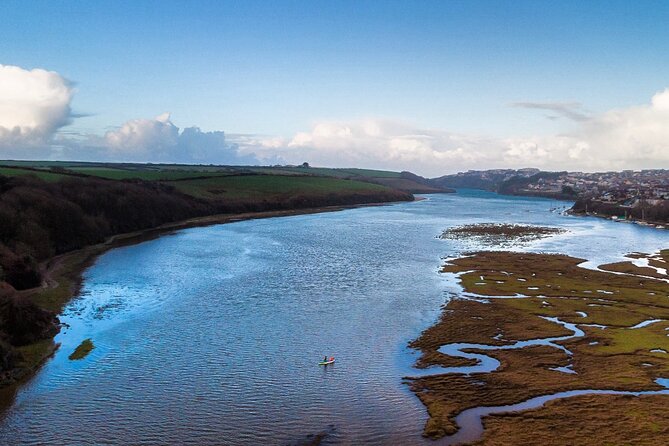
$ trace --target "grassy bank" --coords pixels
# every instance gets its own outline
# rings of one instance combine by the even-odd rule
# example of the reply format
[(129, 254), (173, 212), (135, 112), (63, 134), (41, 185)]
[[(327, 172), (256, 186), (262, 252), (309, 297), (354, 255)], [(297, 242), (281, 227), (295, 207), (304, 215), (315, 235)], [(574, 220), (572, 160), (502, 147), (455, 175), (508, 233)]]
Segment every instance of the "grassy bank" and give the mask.
[[(568, 330), (544, 317), (556, 317), (563, 321), (576, 324), (585, 332), (585, 336), (558, 342), (573, 354), (546, 345), (504, 350), (500, 349), (486, 350), (486, 354), (500, 361), (502, 366), (490, 373), (432, 375), (408, 380), (410, 387), (427, 407), (430, 417), (425, 429), (425, 436), (439, 438), (456, 432), (455, 416), (468, 408), (516, 404), (536, 396), (577, 389), (660, 390), (655, 378), (669, 376), (669, 339), (669, 283), (650, 277), (642, 277), (631, 271), (624, 275), (584, 269), (577, 265), (583, 260), (566, 256), (503, 252), (480, 252), (450, 262), (443, 267), (443, 272), (457, 274), (464, 290), (480, 296), (481, 300), (453, 300), (446, 307), (439, 321), (410, 345), (423, 353), (418, 365), (469, 366), (475, 361), (445, 355), (437, 350), (444, 344), (463, 342), (502, 346), (515, 341), (568, 335)], [(481, 444), (512, 445), (528, 434), (526, 421), (532, 425), (532, 432), (542, 433), (541, 445), (563, 445), (567, 439), (575, 444), (624, 444), (634, 412), (639, 409), (639, 400), (633, 397), (603, 396), (588, 396), (573, 400), (557, 400), (538, 410), (509, 415), (488, 416), (484, 421), (487, 430)], [(667, 424), (669, 417), (664, 410), (668, 397), (643, 397), (645, 410), (654, 412), (653, 423)], [(658, 430), (636, 430), (636, 444), (661, 444)], [(608, 434), (599, 442), (587, 435), (605, 427)], [(664, 251), (653, 257), (660, 265), (669, 260)], [(567, 373), (554, 369), (568, 366), (576, 373)], [(578, 423), (569, 422), (568, 411), (573, 422), (576, 413), (581, 414)], [(654, 319), (661, 320), (642, 327), (636, 325)], [(617, 405), (606, 405), (606, 401), (615, 401)], [(502, 299), (494, 296), (511, 296)]]

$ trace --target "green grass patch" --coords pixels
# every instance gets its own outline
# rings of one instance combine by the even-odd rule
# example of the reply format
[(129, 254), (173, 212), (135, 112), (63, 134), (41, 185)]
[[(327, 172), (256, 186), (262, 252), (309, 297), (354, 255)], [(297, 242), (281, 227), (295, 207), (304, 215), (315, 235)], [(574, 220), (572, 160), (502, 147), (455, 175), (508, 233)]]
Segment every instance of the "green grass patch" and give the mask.
[(387, 191), (386, 187), (379, 185), (358, 181), (325, 177), (295, 176), (265, 175), (249, 175), (245, 176), (225, 176), (212, 178), (181, 181), (172, 183), (176, 188), (183, 192), (197, 197), (226, 199), (232, 201), (262, 201), (268, 199), (285, 198), (302, 195), (307, 196), (321, 196), (329, 194), (346, 193), (359, 193)]
[(74, 352), (67, 357), (71, 360), (80, 360), (84, 358), (94, 349), (94, 345), (91, 339), (85, 339), (74, 351)]
[(2, 160), (0, 163), (5, 166), (28, 167), (33, 168), (65, 167), (69, 165), (86, 164), (88, 163), (78, 162), (52, 161), (18, 160)]
[(664, 249), (659, 252), (660, 256), (665, 262), (669, 262), (669, 249)]
[(21, 355), (23, 359), (23, 363), (26, 367), (31, 368), (35, 367), (40, 363), (55, 350), (53, 341), (49, 339), (18, 347), (17, 350)]
[(401, 178), (401, 172), (386, 171), (366, 169), (351, 168), (349, 169), (337, 169), (337, 170), (348, 173), (352, 175), (368, 177), (373, 178)]
[(103, 248), (90, 248), (72, 252), (60, 258), (58, 265), (51, 271), (50, 285), (44, 288), (39, 289), (30, 295), (30, 299), (39, 306), (48, 310), (60, 313), (66, 303), (70, 301), (79, 281), (81, 272)]
[[(321, 176), (344, 179), (356, 177), (361, 177), (383, 179), (401, 179), (401, 174), (397, 172), (370, 169), (311, 167), (307, 168), (290, 166), (227, 166), (204, 165), (159, 164), (111, 163), (54, 161), (8, 161), (2, 161), (0, 173), (9, 176), (26, 175), (32, 173), (48, 181), (56, 181), (64, 177), (56, 172), (50, 172), (51, 168), (63, 168), (70, 172), (94, 176), (113, 180), (140, 179), (150, 181), (163, 181), (180, 180), (205, 176), (233, 175), (243, 173), (253, 173), (267, 175), (296, 176)], [(33, 172), (30, 168), (43, 170), (43, 172)]]
[(75, 172), (103, 178), (116, 180), (135, 179), (140, 179), (148, 181), (160, 181), (181, 180), (191, 178), (196, 178), (206, 176), (229, 175), (229, 172), (218, 172), (207, 170), (160, 170), (138, 169), (136, 170), (128, 169), (108, 168), (94, 167), (77, 167), (68, 169)]
[(64, 175), (48, 171), (49, 170), (40, 171), (25, 169), (9, 167), (0, 166), (0, 175), (9, 177), (24, 176), (34, 176), (46, 181), (55, 182), (67, 177), (67, 175)]
[(666, 324), (662, 323), (656, 323), (646, 327), (635, 329), (620, 328), (616, 329), (610, 328), (597, 332), (596, 337), (600, 340), (600, 344), (593, 349), (593, 354), (605, 354), (610, 355), (614, 354), (633, 353), (640, 351), (647, 353), (649, 350), (658, 349), (669, 350), (669, 339), (665, 333)]
[(275, 169), (296, 174), (326, 176), (340, 178), (360, 177), (377, 178), (400, 178), (401, 174), (397, 172), (367, 169), (351, 168), (335, 168), (313, 167), (306, 168), (298, 167), (278, 167), (266, 169), (267, 170), (275, 170)]

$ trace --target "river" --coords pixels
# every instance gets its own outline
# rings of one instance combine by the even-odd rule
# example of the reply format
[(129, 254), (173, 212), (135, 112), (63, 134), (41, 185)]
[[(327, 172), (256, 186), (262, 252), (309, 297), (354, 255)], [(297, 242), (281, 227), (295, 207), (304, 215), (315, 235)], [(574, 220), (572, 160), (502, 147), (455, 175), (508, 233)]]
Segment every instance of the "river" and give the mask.
[[(465, 190), (455, 194), (430, 195), (423, 201), (316, 214), (247, 221), (181, 231), (154, 240), (109, 251), (85, 272), (82, 291), (60, 318), (68, 325), (56, 338), (62, 347), (16, 395), (13, 404), (0, 418), (0, 445), (189, 444), (197, 445), (296, 444), (323, 432), (323, 444), (430, 444), (420, 436), (427, 417), (424, 407), (402, 382), (402, 377), (416, 372), (411, 366), (416, 356), (405, 345), (433, 322), (451, 293), (458, 293), (458, 286), (437, 272), (443, 259), (477, 247), (463, 241), (438, 239), (443, 229), (456, 225), (484, 222), (512, 222), (564, 227), (568, 232), (528, 244), (517, 249), (563, 253), (592, 260), (591, 265), (619, 260), (630, 251), (652, 252), (669, 245), (669, 232), (600, 219), (567, 216), (555, 211), (569, 203), (543, 199), (498, 196), (487, 192)], [(92, 338), (96, 348), (84, 360), (70, 361), (67, 356), (85, 338)], [(337, 357), (335, 366), (321, 367), (316, 364), (324, 355)]]

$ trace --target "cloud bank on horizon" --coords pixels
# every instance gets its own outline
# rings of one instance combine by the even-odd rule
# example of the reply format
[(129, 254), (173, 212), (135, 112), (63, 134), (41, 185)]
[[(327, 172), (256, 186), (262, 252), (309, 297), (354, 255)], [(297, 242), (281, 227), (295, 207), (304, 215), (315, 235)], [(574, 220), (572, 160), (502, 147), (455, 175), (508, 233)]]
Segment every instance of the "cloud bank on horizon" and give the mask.
[(310, 131), (297, 133), (291, 138), (240, 138), (240, 145), (259, 154), (266, 153), (292, 160), (306, 159), (315, 164), (332, 165), (351, 165), (399, 170), (407, 169), (431, 176), (457, 171), (472, 169), (535, 167), (548, 170), (594, 171), (669, 167), (669, 88), (652, 96), (649, 104), (613, 110), (597, 115), (588, 115), (579, 103), (517, 103), (512, 106), (550, 111), (574, 122), (574, 128), (568, 133), (545, 136), (521, 136), (513, 138), (495, 138), (461, 134), (440, 130), (426, 130), (400, 122), (373, 119), (344, 122), (317, 122)]
[(0, 158), (25, 159), (56, 159), (94, 161), (165, 162), (183, 163), (254, 164), (259, 161), (251, 154), (239, 154), (237, 145), (226, 143), (225, 133), (221, 131), (205, 132), (197, 127), (189, 127), (181, 130), (171, 122), (169, 112), (150, 119), (132, 119), (101, 136), (92, 134), (78, 135), (67, 134), (61, 130), (71, 123), (76, 116), (72, 113), (71, 104), (75, 91), (72, 83), (57, 73), (41, 69), (26, 70), (16, 66), (0, 65)]
[(470, 169), (536, 167), (548, 170), (612, 170), (669, 167), (669, 88), (656, 93), (647, 104), (612, 110), (594, 115), (585, 111), (581, 104), (572, 102), (517, 102), (510, 106), (549, 112), (549, 119), (565, 118), (574, 125), (568, 133), (545, 136), (520, 135), (513, 138), (494, 138), (439, 129), (424, 129), (399, 120), (373, 119), (316, 122), (311, 128), (288, 137), (278, 136), (235, 135), (227, 138), (223, 131), (206, 132), (196, 127), (180, 129), (171, 120), (169, 112), (153, 118), (133, 118), (102, 135), (72, 135), (62, 130), (74, 120), (71, 105), (75, 92), (73, 84), (55, 72), (42, 69), (26, 70), (17, 66), (0, 65), (0, 158), (194, 163), (243, 164), (308, 163), (334, 167), (362, 167), (413, 171), (430, 177)]

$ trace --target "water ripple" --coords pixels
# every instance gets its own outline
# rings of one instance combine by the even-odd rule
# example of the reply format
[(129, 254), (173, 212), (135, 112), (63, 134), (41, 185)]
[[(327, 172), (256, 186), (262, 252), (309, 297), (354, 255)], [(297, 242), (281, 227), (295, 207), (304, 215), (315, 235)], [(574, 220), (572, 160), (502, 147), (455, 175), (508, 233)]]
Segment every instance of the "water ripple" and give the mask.
[[(466, 193), (456, 196), (433, 196), (427, 201), (333, 213), (251, 221), (182, 231), (171, 236), (107, 252), (86, 273), (81, 297), (73, 301), (62, 318), (69, 326), (57, 339), (62, 348), (18, 394), (14, 404), (0, 420), (0, 445), (75, 444), (197, 445), (292, 444), (324, 432), (324, 444), (423, 444), (422, 431), (427, 415), (424, 408), (402, 383), (402, 377), (412, 374), (415, 356), (405, 345), (436, 319), (447, 292), (459, 292), (446, 276), (437, 273), (443, 256), (459, 256), (464, 248), (456, 242), (435, 239), (447, 227), (470, 223), (498, 221), (569, 227), (571, 232), (557, 241), (545, 240), (530, 249), (562, 252), (580, 257), (597, 256), (611, 262), (629, 251), (653, 251), (669, 241), (666, 231), (644, 232), (636, 225), (617, 225), (596, 220), (569, 218), (549, 212), (555, 201), (496, 197), (488, 193)], [(70, 361), (66, 358), (83, 339), (92, 338), (96, 348), (82, 361)], [(337, 365), (326, 369), (315, 364), (325, 355), (337, 356)]]

